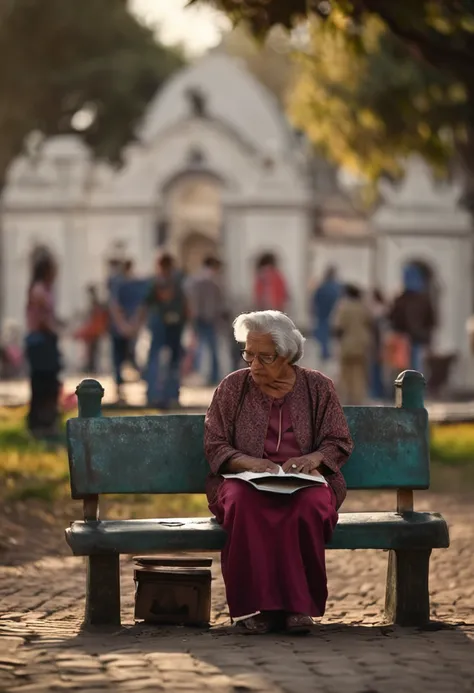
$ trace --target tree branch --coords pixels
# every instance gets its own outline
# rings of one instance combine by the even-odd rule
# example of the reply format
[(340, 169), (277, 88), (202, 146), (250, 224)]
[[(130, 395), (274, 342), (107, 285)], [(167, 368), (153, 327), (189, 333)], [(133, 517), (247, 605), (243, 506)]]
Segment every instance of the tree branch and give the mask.
[(391, 0), (357, 0), (354, 6), (360, 10), (364, 9), (369, 12), (380, 16), (392, 32), (407, 42), (417, 47), (426, 61), (440, 69), (446, 69), (454, 73), (457, 77), (461, 77), (468, 83), (474, 80), (472, 65), (474, 61), (474, 35), (463, 31), (463, 35), (471, 42), (468, 48), (463, 47), (463, 42), (458, 38), (454, 39), (428, 27), (424, 17), (421, 25), (427, 27), (426, 31), (418, 29), (412, 15), (410, 24), (401, 22), (397, 14), (398, 5)]

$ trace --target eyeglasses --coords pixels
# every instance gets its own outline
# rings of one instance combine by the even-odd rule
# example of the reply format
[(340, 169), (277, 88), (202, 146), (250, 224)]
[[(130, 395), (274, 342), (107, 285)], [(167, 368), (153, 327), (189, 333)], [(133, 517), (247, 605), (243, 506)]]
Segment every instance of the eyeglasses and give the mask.
[(276, 353), (273, 355), (259, 355), (261, 354), (256, 355), (246, 350), (241, 350), (241, 355), (244, 361), (250, 366), (256, 357), (262, 365), (270, 365), (275, 362), (279, 355)]

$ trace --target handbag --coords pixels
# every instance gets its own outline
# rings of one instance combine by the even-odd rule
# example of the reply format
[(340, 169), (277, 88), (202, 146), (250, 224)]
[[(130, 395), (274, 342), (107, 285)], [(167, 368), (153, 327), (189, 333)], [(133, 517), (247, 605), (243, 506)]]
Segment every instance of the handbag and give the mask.
[(383, 359), (386, 364), (395, 369), (404, 370), (410, 366), (410, 343), (408, 338), (404, 334), (393, 332), (388, 334), (385, 340), (383, 350)]

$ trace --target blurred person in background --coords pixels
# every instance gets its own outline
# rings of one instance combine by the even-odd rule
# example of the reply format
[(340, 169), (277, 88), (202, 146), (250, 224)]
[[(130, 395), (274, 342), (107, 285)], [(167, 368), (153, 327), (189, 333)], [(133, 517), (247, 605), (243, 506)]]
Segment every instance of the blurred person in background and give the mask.
[(254, 286), (254, 305), (256, 310), (265, 310), (269, 309), (276, 310), (283, 312), (288, 309), (289, 299), (289, 295), (286, 281), (284, 276), (278, 266), (277, 259), (273, 253), (266, 253), (261, 256), (257, 262)]
[(321, 350), (321, 357), (324, 362), (331, 358), (331, 343), (332, 339), (331, 322), (334, 310), (342, 294), (342, 287), (337, 277), (336, 269), (330, 266), (326, 271), (323, 280), (314, 292), (312, 299), (312, 310), (315, 328), (315, 338), (319, 342)]
[(405, 287), (402, 292), (395, 300), (390, 311), (389, 316), (391, 327), (396, 337), (408, 340), (409, 360), (408, 367), (414, 370), (423, 371), (424, 352), (429, 349), (436, 324), (436, 317), (433, 302), (425, 284), (423, 277), (418, 267), (414, 265), (408, 265), (404, 270), (403, 282)]
[[(123, 323), (128, 324), (135, 318), (148, 292), (150, 285), (150, 280), (136, 277), (134, 273), (134, 264), (132, 260), (126, 260), (123, 265), (123, 269), (120, 277), (117, 283), (114, 295), (115, 303), (115, 311), (119, 313), (119, 324)], [(138, 373), (139, 369), (137, 364), (136, 355), (136, 338), (125, 335), (126, 343), (123, 348), (123, 363), (127, 361)]]
[(108, 264), (107, 290), (110, 296), (116, 292), (116, 288), (122, 279), (123, 275), (124, 265), (123, 261), (116, 259), (110, 259)]
[(110, 332), (112, 348), (112, 354), (114, 373), (117, 390), (117, 399), (119, 403), (123, 403), (123, 367), (128, 363), (137, 371), (139, 371), (135, 356), (136, 335), (131, 333), (131, 324), (136, 318), (147, 292), (149, 285), (149, 280), (135, 278), (133, 274), (133, 263), (130, 259), (120, 264), (119, 270), (114, 272), (109, 282), (109, 298)]
[(27, 417), (27, 427), (34, 437), (46, 439), (55, 438), (59, 433), (59, 401), (61, 386), (59, 375), (61, 368), (61, 361), (58, 336), (60, 324), (56, 316), (53, 291), (57, 273), (56, 263), (50, 255), (42, 255), (34, 264), (27, 296), (26, 317), (27, 328), (26, 345), (26, 355), (29, 367), (31, 394), (29, 411)]
[(364, 403), (367, 397), (369, 356), (373, 337), (373, 323), (370, 311), (363, 299), (362, 293), (358, 287), (349, 284), (345, 288), (344, 294), (337, 305), (333, 317), (332, 327), (335, 335), (339, 341), (340, 377), (341, 398), (344, 403), (350, 405), (359, 405)]
[(108, 324), (108, 313), (106, 308), (99, 299), (97, 289), (93, 284), (87, 287), (88, 300), (89, 304), (87, 317), (84, 325), (77, 330), (74, 334), (75, 338), (84, 342), (86, 352), (86, 356), (84, 366), (84, 372), (94, 374), (98, 373), (98, 363), (100, 343), (107, 330)]
[(211, 368), (207, 381), (208, 385), (213, 386), (218, 384), (220, 377), (218, 330), (225, 311), (224, 294), (220, 278), (221, 262), (213, 257), (207, 257), (204, 261), (200, 272), (189, 281), (187, 293), (193, 325), (197, 339), (196, 351), (194, 361), (194, 367), (196, 371), (200, 371), (203, 353), (206, 347), (209, 351), (211, 360)]
[(240, 295), (235, 295), (226, 294), (225, 306), (223, 316), (224, 334), (226, 338), (228, 361), (230, 368), (229, 372), (234, 372), (243, 368), (242, 354), (243, 344), (236, 342), (233, 326), (233, 317), (238, 314), (250, 312), (249, 302)]
[[(151, 334), (151, 341), (146, 372), (147, 388), (147, 402), (149, 406), (164, 409), (179, 405), (180, 383), (180, 370), (182, 355), (182, 346), (181, 342), (184, 328), (189, 316), (188, 304), (183, 283), (183, 275), (178, 269), (172, 255), (165, 253), (158, 258), (156, 266), (156, 274), (151, 284), (133, 325), (135, 335), (148, 318), (148, 324)], [(164, 349), (169, 351), (169, 361), (166, 368), (160, 369), (160, 358)]]
[(372, 398), (376, 400), (383, 400), (386, 395), (386, 390), (384, 372), (384, 364), (383, 351), (388, 323), (388, 307), (380, 290), (375, 289), (372, 293), (369, 303), (369, 308), (372, 316), (373, 326), (373, 335), (372, 346), (370, 354), (370, 393)]
[(116, 395), (117, 403), (123, 403), (123, 382), (122, 368), (126, 360), (128, 351), (128, 344), (130, 337), (130, 330), (119, 304), (119, 289), (124, 277), (124, 266), (122, 262), (113, 259), (109, 264), (109, 276), (107, 284), (109, 293), (108, 303), (109, 315), (109, 330), (114, 378), (116, 386)]
[(242, 363), (242, 349), (244, 348), (244, 344), (236, 341), (235, 334), (233, 326), (232, 317), (236, 315), (249, 312), (246, 308), (245, 301), (241, 298), (233, 300), (231, 304), (233, 309), (231, 310), (230, 305), (224, 316), (225, 320), (229, 326), (229, 330), (228, 335), (230, 351), (229, 353), (230, 359), (231, 373), (241, 369), (244, 367)]

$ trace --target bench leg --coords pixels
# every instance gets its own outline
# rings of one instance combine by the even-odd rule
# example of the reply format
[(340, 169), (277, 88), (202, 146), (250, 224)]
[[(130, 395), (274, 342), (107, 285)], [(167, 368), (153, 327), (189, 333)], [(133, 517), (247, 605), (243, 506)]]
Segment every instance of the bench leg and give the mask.
[(92, 555), (87, 558), (87, 575), (86, 598), (85, 623), (89, 625), (120, 625), (120, 570), (118, 554), (110, 554), (106, 555)]
[(429, 586), (429, 563), (431, 550), (390, 550), (389, 557), (386, 591), (385, 610), (385, 616), (388, 621), (403, 626), (422, 626), (428, 623), (430, 619)]

